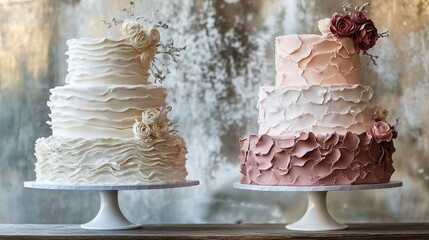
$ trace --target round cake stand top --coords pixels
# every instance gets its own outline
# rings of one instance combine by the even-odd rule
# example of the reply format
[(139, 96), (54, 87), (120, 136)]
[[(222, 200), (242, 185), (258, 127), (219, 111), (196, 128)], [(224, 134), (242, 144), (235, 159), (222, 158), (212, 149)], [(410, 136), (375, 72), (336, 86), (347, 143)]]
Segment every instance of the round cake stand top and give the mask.
[(170, 183), (149, 183), (134, 185), (104, 185), (86, 184), (88, 185), (57, 184), (41, 183), (34, 181), (30, 181), (24, 182), (24, 187), (29, 188), (41, 189), (56, 190), (77, 190), (96, 191), (133, 190), (142, 190), (161, 189), (174, 188), (187, 187), (199, 185), (199, 181), (195, 180), (189, 180), (184, 182)]
[(80, 226), (85, 229), (100, 230), (120, 230), (140, 228), (143, 225), (130, 222), (123, 214), (120, 209), (118, 201), (118, 191), (123, 190), (140, 190), (161, 189), (185, 187), (195, 186), (199, 184), (199, 181), (193, 180), (189, 180), (185, 182), (175, 183), (153, 183), (134, 185), (78, 185), (56, 184), (39, 183), (34, 181), (24, 182), (24, 186), (28, 188), (55, 190), (75, 190), (98, 191), (100, 192), (100, 204), (99, 211), (93, 220), (85, 224)]
[(308, 203), (306, 212), (299, 220), (294, 223), (286, 225), (287, 229), (299, 231), (321, 231), (342, 230), (347, 228), (347, 226), (336, 221), (330, 214), (327, 208), (326, 200), (327, 192), (330, 191), (343, 191), (362, 190), (379, 189), (399, 187), (402, 186), (402, 182), (396, 181), (392, 181), (388, 183), (376, 184), (354, 185), (309, 186), (276, 186), (256, 185), (235, 183), (233, 187), (238, 189), (258, 191), (305, 191), (308, 195)]
[(234, 188), (246, 190), (263, 191), (303, 191), (307, 192), (322, 191), (342, 191), (363, 190), (380, 189), (389, 188), (393, 188), (402, 186), (402, 182), (398, 181), (391, 181), (387, 183), (375, 184), (349, 185), (340, 185), (318, 186), (278, 186), (258, 185), (248, 184), (234, 183), (233, 186)]

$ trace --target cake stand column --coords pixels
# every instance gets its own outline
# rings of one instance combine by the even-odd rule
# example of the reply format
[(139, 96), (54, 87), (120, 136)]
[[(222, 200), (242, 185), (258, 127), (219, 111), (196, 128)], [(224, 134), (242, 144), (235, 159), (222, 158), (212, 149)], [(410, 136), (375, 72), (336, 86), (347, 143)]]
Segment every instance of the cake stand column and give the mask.
[(117, 230), (132, 229), (141, 227), (141, 225), (135, 224), (127, 220), (125, 216), (121, 212), (118, 201), (118, 190), (100, 190), (100, 207), (98, 213), (94, 219), (87, 223), (80, 226), (85, 229), (102, 230)]
[(347, 226), (339, 223), (335, 220), (331, 216), (328, 211), (326, 201), (327, 191), (307, 191), (308, 199), (308, 204), (307, 209), (304, 215), (301, 219), (294, 223), (286, 225), (286, 228), (291, 230), (308, 231), (318, 231), (335, 230), (339, 230), (346, 229)]

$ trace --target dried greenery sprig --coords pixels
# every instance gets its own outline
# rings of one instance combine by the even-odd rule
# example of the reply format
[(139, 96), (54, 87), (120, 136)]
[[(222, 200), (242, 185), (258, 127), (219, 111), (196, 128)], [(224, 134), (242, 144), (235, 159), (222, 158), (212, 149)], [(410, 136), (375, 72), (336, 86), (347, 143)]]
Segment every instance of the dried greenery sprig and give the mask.
[[(180, 53), (185, 50), (186, 50), (186, 46), (182, 47), (176, 47), (173, 40), (170, 40), (168, 43), (164, 44), (161, 43), (156, 45), (158, 48), (162, 47), (162, 50), (158, 50), (156, 54), (161, 54), (169, 59), (166, 61), (162, 61), (156, 57), (152, 60), (150, 67), (150, 70), (155, 79), (155, 82), (163, 83), (165, 79), (167, 74), (171, 72), (169, 67), (171, 63), (172, 60), (176, 66), (176, 71), (180, 66)], [(165, 67), (166, 68), (166, 75), (161, 69), (157, 66), (157, 62), (161, 62), (161, 65)]]
[(135, 3), (132, 1), (129, 2), (130, 8), (131, 9), (123, 8), (122, 7), (122, 11), (126, 12), (128, 13), (130, 17), (134, 16)]
[(397, 130), (400, 125), (401, 125), (400, 118), (396, 118), (396, 122), (395, 123), (394, 128)]
[(346, 4), (348, 5), (344, 5), (342, 6), (344, 13), (351, 15), (352, 4)]
[(118, 19), (117, 19), (113, 17), (111, 21), (101, 20), (101, 21), (105, 26), (106, 24), (107, 29), (111, 29), (114, 26), (116, 26), (121, 24), (125, 21)]
[(154, 10), (156, 11), (152, 12), (152, 16), (149, 20), (149, 18), (145, 17), (142, 15), (136, 17), (136, 21), (137, 21), (141, 20), (150, 24), (152, 24), (155, 18), (159, 11), (160, 10)]
[(389, 37), (389, 32), (387, 29), (386, 31), (379, 33), (378, 36), (382, 38), (385, 37)]
[[(365, 55), (369, 57), (369, 61), (370, 61), (375, 65), (377, 65), (376, 59), (380, 58), (379, 57), (379, 56), (371, 54), (366, 51), (364, 51), (363, 50), (362, 55)], [(369, 62), (368, 63), (369, 65)]]
[(367, 12), (367, 11), (366, 7), (370, 5), (370, 3), (366, 2), (368, 3), (364, 3), (364, 4), (360, 6), (356, 6), (355, 9), (355, 11)]
[[(180, 47), (175, 46), (174, 42), (175, 41), (171, 40), (166, 43), (159, 43), (155, 46), (158, 48), (162, 48), (157, 50), (157, 54), (161, 54), (167, 58), (167, 61), (162, 61), (156, 57), (153, 58), (151, 62), (149, 67), (151, 74), (154, 78), (155, 82), (163, 83), (167, 74), (171, 73), (169, 67), (172, 62), (176, 65), (176, 69), (180, 68), (179, 67), (179, 63), (180, 53), (184, 50), (186, 50), (186, 46)], [(152, 25), (156, 28), (161, 29), (168, 29), (169, 25), (165, 22), (161, 21), (155, 22), (156, 17), (160, 10), (157, 10), (152, 13), (151, 19), (143, 16), (144, 15), (140, 15), (135, 18), (135, 22), (144, 22), (148, 24)], [(113, 18), (109, 21), (102, 20), (102, 23), (106, 25), (108, 29), (123, 23), (124, 20)], [(129, 3), (129, 8), (122, 8), (122, 11), (127, 13), (130, 17), (134, 17), (135, 4), (132, 0)], [(165, 68), (166, 73), (164, 73), (162, 68), (156, 64), (161, 64)]]

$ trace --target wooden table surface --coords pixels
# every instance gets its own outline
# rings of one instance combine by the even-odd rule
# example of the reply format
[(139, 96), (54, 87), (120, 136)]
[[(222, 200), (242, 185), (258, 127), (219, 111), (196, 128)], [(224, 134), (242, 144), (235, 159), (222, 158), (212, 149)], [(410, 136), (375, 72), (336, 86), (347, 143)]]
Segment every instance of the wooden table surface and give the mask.
[(9, 224), (0, 224), (0, 239), (54, 239), (58, 240), (69, 239), (155, 239), (173, 239), (177, 240), (184, 239), (241, 239), (239, 240), (255, 239), (357, 239), (429, 239), (429, 223), (408, 223), (394, 224), (391, 223), (387, 224), (349, 224), (349, 229), (340, 231), (318, 232), (301, 232), (286, 230), (284, 224), (243, 224), (239, 225), (231, 224), (197, 224), (175, 225), (146, 225), (142, 228), (133, 230), (111, 231), (98, 231), (81, 229), (78, 225)]

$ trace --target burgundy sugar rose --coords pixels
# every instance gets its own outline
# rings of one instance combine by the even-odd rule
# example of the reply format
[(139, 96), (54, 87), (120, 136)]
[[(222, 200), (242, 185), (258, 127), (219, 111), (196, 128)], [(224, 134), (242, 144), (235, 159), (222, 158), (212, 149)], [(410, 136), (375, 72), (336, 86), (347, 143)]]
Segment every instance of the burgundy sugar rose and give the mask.
[(395, 127), (393, 126), (391, 126), (393, 136), (392, 134), (392, 138), (395, 139), (398, 137), (398, 133)]
[(373, 21), (369, 19), (366, 22), (359, 26), (357, 31), (355, 35), (354, 36), (354, 41), (357, 45), (360, 50), (366, 51), (374, 46), (379, 37), (377, 30), (376, 26), (375, 28)]
[(364, 15), (362, 11), (354, 11), (351, 17), (351, 18), (354, 22), (358, 24), (362, 24), (366, 22), (367, 20), (366, 16)]
[(336, 13), (334, 13), (331, 19), (331, 23), (330, 28), (331, 33), (338, 36), (351, 36), (357, 31), (358, 27), (355, 22), (351, 19), (350, 15), (344, 15)]
[(392, 140), (393, 136), (393, 132), (390, 125), (387, 123), (383, 121), (378, 121), (376, 122), (375, 122), (371, 129), (371, 134), (376, 142), (379, 143), (383, 141), (384, 141), (388, 142)]

